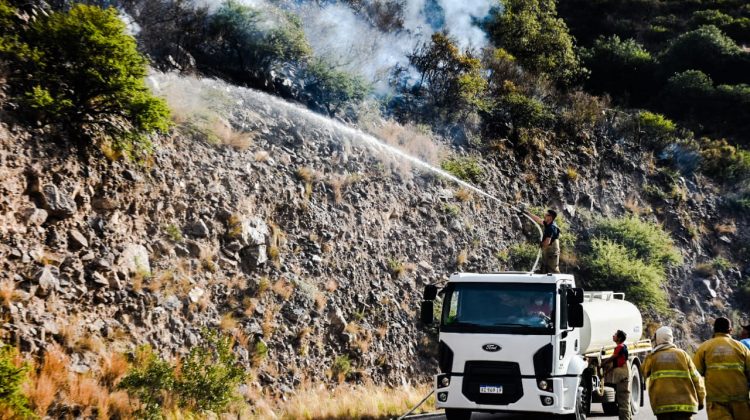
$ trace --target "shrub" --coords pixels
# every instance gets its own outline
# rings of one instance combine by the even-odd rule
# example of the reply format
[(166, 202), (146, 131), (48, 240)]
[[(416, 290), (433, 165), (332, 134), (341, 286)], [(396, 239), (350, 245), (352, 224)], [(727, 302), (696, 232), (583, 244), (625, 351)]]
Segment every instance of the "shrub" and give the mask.
[(591, 243), (591, 250), (585, 259), (585, 264), (590, 274), (586, 286), (591, 289), (604, 289), (624, 292), (627, 298), (644, 310), (649, 308), (663, 314), (667, 312), (667, 301), (665, 292), (661, 287), (665, 280), (665, 276), (663, 271), (639, 258), (625, 246), (608, 239), (594, 238)]
[[(653, 73), (656, 62), (649, 52), (640, 44), (632, 39), (621, 40), (616, 34), (609, 37), (601, 37), (594, 42), (593, 46), (582, 53), (583, 62), (591, 72), (591, 76), (586, 82), (587, 87), (597, 93), (608, 93), (614, 95), (628, 95), (636, 104), (644, 101), (653, 94)], [(617, 74), (618, 78), (613, 78), (612, 74)]]
[(301, 21), (294, 15), (273, 7), (259, 8), (243, 4), (238, 1), (230, 0), (222, 3), (221, 7), (209, 18), (207, 38), (215, 43), (212, 47), (196, 52), (206, 58), (208, 64), (242, 79), (251, 76), (253, 72), (262, 71), (273, 62), (290, 62), (302, 60), (308, 57), (312, 51), (303, 31)]
[(711, 24), (683, 34), (676, 38), (664, 52), (661, 58), (662, 71), (667, 75), (688, 70), (699, 70), (720, 81), (725, 82), (744, 78), (744, 68), (741, 64), (742, 50), (732, 39), (728, 37), (716, 27)]
[(445, 107), (452, 113), (464, 109), (468, 106), (482, 106), (482, 97), (487, 87), (487, 83), (481, 75), (481, 61), (469, 52), (462, 53), (453, 40), (444, 33), (434, 33), (431, 38), (431, 42), (419, 48), (409, 56), (409, 61), (421, 75), (419, 89), (424, 89), (433, 104), (438, 107)]
[(539, 246), (533, 243), (526, 242), (511, 245), (508, 250), (508, 265), (510, 270), (523, 271), (527, 271), (531, 270), (533, 264), (536, 259), (539, 250)]
[(308, 64), (307, 71), (306, 91), (313, 96), (313, 100), (325, 106), (328, 113), (333, 114), (337, 112), (341, 107), (350, 102), (354, 102), (362, 100), (370, 91), (370, 87), (364, 79), (359, 76), (352, 75), (344, 71), (337, 70), (323, 60), (315, 59)]
[(481, 167), (476, 159), (469, 157), (455, 157), (441, 162), (441, 168), (462, 180), (476, 183), (480, 182), (484, 174), (484, 169)]
[(161, 408), (165, 402), (166, 393), (173, 391), (175, 381), (173, 367), (167, 362), (160, 359), (150, 346), (143, 346), (136, 349), (131, 370), (126, 374), (118, 385), (118, 389), (123, 389), (140, 400), (142, 407), (135, 413), (139, 418), (161, 419)]
[(353, 370), (352, 364), (350, 359), (348, 355), (341, 355), (336, 357), (331, 368), (332, 375), (336, 377), (339, 382), (342, 382), (348, 378), (351, 374)]
[(490, 38), (496, 46), (504, 49), (514, 56), (523, 67), (533, 72), (546, 74), (555, 80), (566, 83), (576, 80), (583, 72), (574, 50), (573, 40), (564, 21), (557, 17), (555, 0), (502, 0), (502, 7), (496, 8), (492, 11), (486, 25)]
[(555, 123), (555, 117), (551, 110), (543, 103), (535, 98), (529, 97), (519, 92), (512, 92), (499, 98), (497, 102), (496, 107), (506, 111), (515, 129), (522, 128), (549, 128)]
[(12, 347), (0, 343), (0, 413), (7, 418), (33, 418), (35, 417), (29, 406), (28, 398), (23, 394), (22, 389), (23, 384), (28, 380), (28, 367), (24, 364), (19, 365), (17, 362), (19, 356), (16, 350)]
[(234, 398), (236, 388), (244, 377), (244, 371), (238, 363), (235, 355), (232, 350), (233, 339), (229, 336), (220, 335), (209, 330), (203, 333), (205, 341), (200, 345), (192, 348), (189, 354), (182, 362), (180, 372), (175, 379), (174, 387), (182, 406), (202, 411), (208, 411), (221, 412)]
[(700, 151), (702, 159), (701, 167), (703, 172), (724, 182), (736, 182), (750, 179), (750, 151), (731, 145), (725, 140), (712, 140), (704, 139)]
[(21, 36), (23, 42), (13, 49), (13, 60), (22, 72), (33, 77), (13, 80), (22, 96), (30, 117), (51, 124), (59, 124), (67, 134), (80, 142), (105, 141), (116, 151), (134, 157), (153, 148), (147, 135), (159, 131), (165, 131), (169, 125), (169, 112), (165, 102), (151, 94), (144, 81), (147, 72), (146, 59), (138, 53), (135, 39), (126, 33), (126, 26), (119, 18), (116, 10), (78, 4), (68, 12), (55, 12), (34, 22)]
[(662, 267), (668, 264), (678, 264), (682, 262), (682, 256), (674, 246), (673, 241), (662, 227), (656, 223), (643, 221), (634, 215), (615, 219), (602, 219), (595, 228), (595, 235), (622, 245), (632, 252), (633, 256), (642, 260), (646, 263)]
[(233, 338), (205, 330), (203, 334), (205, 340), (201, 345), (191, 348), (187, 357), (183, 359), (178, 370), (171, 364), (159, 358), (149, 346), (139, 347), (134, 356), (133, 367), (117, 386), (140, 399), (142, 406), (137, 415), (144, 418), (161, 418), (161, 410), (168, 398), (175, 398), (180, 407), (202, 411), (211, 410), (219, 413), (232, 401), (236, 388), (244, 376), (244, 371), (238, 364), (232, 349)]
[(674, 140), (674, 136), (676, 132), (677, 128), (676, 124), (662, 115), (646, 111), (642, 111), (637, 115), (636, 120), (640, 131), (639, 136), (641, 133), (646, 136), (648, 142), (657, 146), (663, 146)]

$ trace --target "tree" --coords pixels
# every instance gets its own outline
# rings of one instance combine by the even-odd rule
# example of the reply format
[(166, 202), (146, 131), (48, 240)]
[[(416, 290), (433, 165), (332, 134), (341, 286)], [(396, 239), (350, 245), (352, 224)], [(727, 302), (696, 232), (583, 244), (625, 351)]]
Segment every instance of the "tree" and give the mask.
[(349, 102), (362, 100), (366, 96), (370, 89), (370, 87), (363, 78), (348, 73), (334, 68), (325, 61), (318, 59), (313, 59), (308, 65), (306, 69), (307, 74), (305, 88), (308, 93), (312, 95), (313, 101), (324, 106), (329, 114), (334, 114), (343, 106)]
[(25, 101), (30, 117), (62, 127), (64, 133), (81, 143), (104, 141), (110, 143), (115, 150), (134, 157), (141, 152), (149, 151), (152, 146), (148, 136), (154, 132), (167, 130), (169, 126), (169, 112), (165, 102), (153, 96), (145, 83), (147, 72), (147, 60), (137, 51), (135, 38), (126, 34), (126, 26), (119, 18), (116, 10), (78, 4), (68, 12), (55, 12), (38, 20), (19, 36), (20, 40), (10, 53), (14, 63), (26, 77), (12, 80)]
[(501, 0), (502, 8), (494, 9), (488, 20), (486, 26), (491, 39), (496, 46), (506, 50), (515, 57), (524, 68), (533, 72), (549, 75), (554, 80), (565, 83), (573, 82), (582, 75), (582, 69), (574, 49), (574, 42), (564, 21), (557, 17), (556, 4), (555, 0)]
[(418, 70), (421, 75), (419, 87), (427, 92), (432, 103), (437, 107), (450, 107), (454, 110), (459, 110), (468, 105), (473, 106), (482, 106), (482, 98), (487, 86), (486, 80), (482, 77), (480, 60), (472, 55), (470, 51), (462, 53), (455, 43), (444, 33), (434, 33), (430, 43), (423, 46), (409, 56), (410, 63)]

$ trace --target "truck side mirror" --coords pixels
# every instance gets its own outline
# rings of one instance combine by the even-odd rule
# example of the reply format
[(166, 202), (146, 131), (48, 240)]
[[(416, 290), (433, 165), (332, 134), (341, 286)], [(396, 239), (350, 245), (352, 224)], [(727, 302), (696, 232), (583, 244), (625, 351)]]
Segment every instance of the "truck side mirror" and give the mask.
[(568, 326), (572, 328), (579, 328), (583, 326), (584, 320), (583, 306), (582, 305), (584, 298), (583, 289), (580, 288), (566, 289), (566, 296), (568, 317)]
[(423, 300), (428, 301), (432, 301), (436, 299), (438, 291), (438, 287), (437, 286), (429, 284), (425, 286), (423, 294)]
[(432, 325), (434, 321), (434, 302), (431, 300), (425, 300), (421, 302), (420, 313), (420, 319), (423, 324), (428, 325)]

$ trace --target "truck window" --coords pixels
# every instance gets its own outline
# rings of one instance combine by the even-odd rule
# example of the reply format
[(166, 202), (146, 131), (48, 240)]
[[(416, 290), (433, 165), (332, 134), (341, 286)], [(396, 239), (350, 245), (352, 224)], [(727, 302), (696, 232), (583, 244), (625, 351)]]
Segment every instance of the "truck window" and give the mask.
[(512, 330), (513, 333), (550, 334), (554, 331), (554, 318), (555, 286), (544, 284), (500, 283), (454, 283), (447, 286), (443, 307), (441, 327), (442, 331), (472, 332), (500, 332)]

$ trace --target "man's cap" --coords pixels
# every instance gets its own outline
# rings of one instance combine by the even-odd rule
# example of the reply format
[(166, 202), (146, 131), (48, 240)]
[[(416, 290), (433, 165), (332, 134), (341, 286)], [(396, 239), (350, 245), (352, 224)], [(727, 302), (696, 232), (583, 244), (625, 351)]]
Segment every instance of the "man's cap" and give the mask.
[(742, 325), (741, 327), (747, 331), (750, 332), (750, 324), (746, 325)]

